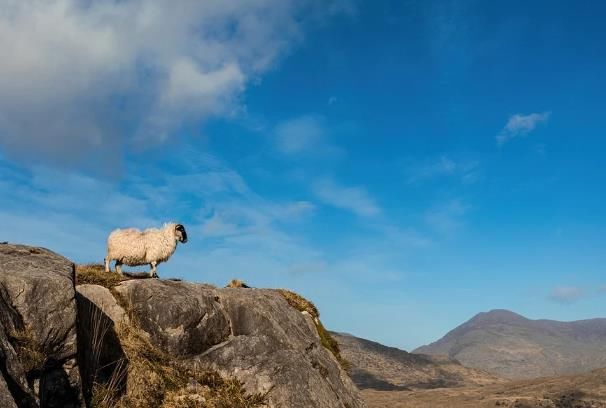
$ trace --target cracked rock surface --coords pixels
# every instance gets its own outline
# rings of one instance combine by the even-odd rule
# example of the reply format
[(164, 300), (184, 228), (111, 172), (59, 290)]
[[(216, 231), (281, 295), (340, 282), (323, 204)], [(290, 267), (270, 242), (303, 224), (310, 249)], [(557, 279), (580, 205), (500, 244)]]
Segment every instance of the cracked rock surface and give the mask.
[[(140, 279), (125, 281), (110, 289), (92, 284), (74, 286), (74, 263), (46, 249), (0, 243), (0, 408), (43, 407), (83, 407), (85, 397), (89, 400), (92, 380), (112, 376), (112, 362), (127, 361), (114, 328), (124, 324), (135, 326), (155, 346), (186, 366), (215, 368), (222, 376), (239, 378), (248, 393), (265, 393), (267, 407), (364, 408), (365, 404), (354, 384), (333, 355), (323, 347), (312, 317), (295, 309), (287, 302), (279, 291), (267, 289), (231, 288), (219, 289), (208, 285), (152, 279)], [(96, 326), (103, 326), (103, 344), (97, 348), (99, 339), (92, 335)], [(107, 372), (96, 371), (93, 376), (92, 367), (100, 364)]]
[(82, 392), (77, 360), (76, 309), (74, 283), (74, 265), (69, 260), (46, 249), (17, 245), (1, 244), (0, 252), (0, 407), (76, 407), (82, 405)]
[(356, 387), (331, 353), (323, 347), (311, 318), (290, 306), (278, 291), (269, 289), (226, 288), (218, 289), (208, 285), (150, 279), (122, 282), (115, 290), (132, 317), (149, 335), (151, 341), (166, 352), (192, 364), (211, 367), (224, 375), (239, 378), (249, 393), (267, 393), (269, 407), (297, 407), (352, 408), (365, 407)]

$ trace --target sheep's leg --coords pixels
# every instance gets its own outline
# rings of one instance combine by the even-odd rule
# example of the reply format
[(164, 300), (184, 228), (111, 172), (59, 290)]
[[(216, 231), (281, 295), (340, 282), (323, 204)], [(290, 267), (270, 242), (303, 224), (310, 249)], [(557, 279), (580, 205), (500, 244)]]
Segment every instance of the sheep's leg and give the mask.
[(123, 275), (122, 270), (122, 262), (116, 260), (115, 267), (116, 271), (119, 275)]
[(107, 256), (104, 258), (105, 266), (105, 272), (109, 273), (110, 271), (110, 264), (111, 260)]
[(152, 278), (156, 278), (158, 277), (157, 272), (157, 261), (154, 261), (150, 263), (151, 268), (150, 273), (150, 277)]

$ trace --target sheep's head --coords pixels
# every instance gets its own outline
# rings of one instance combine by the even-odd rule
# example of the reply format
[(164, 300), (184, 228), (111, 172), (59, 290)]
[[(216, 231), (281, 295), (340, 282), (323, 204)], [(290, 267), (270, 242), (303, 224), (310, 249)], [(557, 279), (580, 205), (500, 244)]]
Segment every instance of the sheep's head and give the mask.
[(181, 224), (176, 224), (175, 227), (175, 232), (176, 238), (179, 242), (184, 243), (186, 243), (188, 239), (187, 238), (187, 234), (185, 229), (183, 225)]

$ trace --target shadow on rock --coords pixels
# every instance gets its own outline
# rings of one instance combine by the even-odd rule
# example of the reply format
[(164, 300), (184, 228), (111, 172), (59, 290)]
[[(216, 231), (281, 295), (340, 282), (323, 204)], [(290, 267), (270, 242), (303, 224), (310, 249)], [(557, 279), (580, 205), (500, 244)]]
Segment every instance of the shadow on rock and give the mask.
[(103, 389), (105, 395), (120, 397), (126, 390), (128, 366), (128, 361), (122, 348), (113, 322), (108, 315), (87, 298), (79, 293), (76, 294), (79, 321), (78, 330), (78, 354), (85, 401), (90, 402), (94, 395), (96, 389)]

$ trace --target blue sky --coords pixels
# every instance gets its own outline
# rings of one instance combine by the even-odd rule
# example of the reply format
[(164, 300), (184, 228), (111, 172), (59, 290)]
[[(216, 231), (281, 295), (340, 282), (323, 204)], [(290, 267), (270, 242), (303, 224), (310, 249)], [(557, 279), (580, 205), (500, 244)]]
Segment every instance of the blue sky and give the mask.
[(0, 17), (0, 240), (46, 246), (78, 262), (101, 262), (107, 234), (116, 227), (149, 227), (174, 219), (186, 225), (190, 239), (158, 273), (221, 285), (237, 277), (256, 287), (288, 287), (316, 302), (327, 327), (408, 349), (433, 341), (478, 312), (504, 307), (532, 318), (570, 320), (604, 316), (606, 301), (605, 127), (606, 49), (605, 6), (595, 2), (536, 2), (410, 1), (406, 2), (276, 1), (185, 2), (177, 9), (160, 2), (55, 0), (43, 3), (28, 0), (3, 3)]

